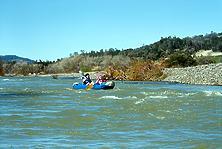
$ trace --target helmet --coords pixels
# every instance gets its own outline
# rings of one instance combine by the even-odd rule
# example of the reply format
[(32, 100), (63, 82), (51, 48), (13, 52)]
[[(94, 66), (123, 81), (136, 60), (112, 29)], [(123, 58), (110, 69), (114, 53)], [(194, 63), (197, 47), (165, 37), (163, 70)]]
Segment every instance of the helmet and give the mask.
[(88, 74), (90, 73), (88, 73), (84, 75), (85, 77), (90, 75)]

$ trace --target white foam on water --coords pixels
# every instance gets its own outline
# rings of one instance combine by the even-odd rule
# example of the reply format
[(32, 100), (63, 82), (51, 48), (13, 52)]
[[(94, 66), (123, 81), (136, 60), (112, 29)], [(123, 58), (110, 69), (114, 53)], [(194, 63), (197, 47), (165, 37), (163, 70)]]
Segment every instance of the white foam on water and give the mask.
[(3, 88), (0, 88), (0, 90), (3, 90)]
[(11, 79), (3, 79), (3, 81), (9, 81)]
[(171, 113), (173, 113), (171, 111), (167, 110), (164, 112)]
[(124, 97), (124, 99), (137, 99), (137, 97), (135, 96), (126, 96), (128, 97)]
[(176, 97), (182, 98), (186, 96), (181, 95), (179, 96)]
[[(146, 96), (150, 95), (154, 95), (158, 92), (154, 92), (151, 91), (147, 92), (141, 92), (139, 93)], [(161, 94), (163, 93), (158, 93)]]
[(215, 92), (215, 95), (220, 96), (222, 96), (222, 92)]
[(175, 112), (179, 111), (183, 111), (184, 110), (180, 108), (173, 111), (175, 111)]
[(30, 89), (28, 88), (23, 89), (26, 91)]
[(79, 92), (79, 94), (83, 92), (81, 91), (77, 91), (78, 94)]
[(51, 93), (53, 91), (49, 91), (45, 90), (46, 91), (41, 91), (41, 93)]
[(157, 110), (159, 111), (169, 113), (173, 113), (171, 111), (167, 110)]
[(160, 98), (158, 99), (168, 98), (172, 96), (174, 97), (175, 96), (181, 98), (194, 95), (197, 94), (192, 92), (188, 93), (179, 92), (169, 91), (162, 91), (160, 92), (140, 92), (140, 94), (144, 95), (150, 98)]
[(148, 113), (149, 115), (158, 119), (161, 120), (165, 119), (165, 117), (161, 116), (157, 116), (151, 113)]
[(145, 92), (140, 92), (141, 94), (146, 95), (148, 94)]
[(147, 113), (151, 116), (153, 116), (155, 115), (151, 113)]
[(98, 99), (122, 99), (122, 98), (115, 96), (103, 96)]
[(29, 88), (25, 88), (24, 91), (29, 92), (29, 91), (33, 91), (33, 90)]
[(149, 96), (149, 98), (156, 99), (165, 99), (169, 97), (167, 96)]
[(184, 105), (190, 105), (190, 103), (184, 103)]
[(156, 118), (161, 120), (165, 119), (165, 117), (157, 116)]
[(146, 100), (144, 99), (140, 99), (140, 100), (135, 102), (135, 104), (139, 104), (144, 102)]
[(185, 93), (185, 96), (191, 96), (197, 94), (195, 93)]
[(206, 96), (212, 96), (212, 91), (203, 91)]
[(222, 92), (218, 92), (210, 91), (202, 91), (204, 92), (206, 96), (222, 96)]

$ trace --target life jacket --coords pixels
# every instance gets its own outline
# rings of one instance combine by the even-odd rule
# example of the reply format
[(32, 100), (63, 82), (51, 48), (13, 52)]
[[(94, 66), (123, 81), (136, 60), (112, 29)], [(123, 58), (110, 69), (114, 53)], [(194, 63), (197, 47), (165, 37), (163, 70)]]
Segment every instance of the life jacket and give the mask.
[(104, 82), (106, 82), (108, 81), (104, 79), (100, 79), (95, 82), (98, 84), (100, 84)]
[(87, 84), (92, 82), (90, 78), (86, 78), (83, 82), (83, 84)]

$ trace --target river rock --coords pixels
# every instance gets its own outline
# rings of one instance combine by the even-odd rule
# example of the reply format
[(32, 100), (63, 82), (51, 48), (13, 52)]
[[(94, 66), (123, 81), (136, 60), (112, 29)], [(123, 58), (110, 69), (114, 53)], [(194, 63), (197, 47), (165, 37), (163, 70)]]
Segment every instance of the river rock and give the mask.
[(222, 63), (219, 63), (217, 64), (201, 65), (192, 67), (180, 68), (166, 68), (164, 69), (164, 73), (167, 77), (162, 81), (176, 82), (188, 84), (196, 84), (215, 85), (222, 85)]

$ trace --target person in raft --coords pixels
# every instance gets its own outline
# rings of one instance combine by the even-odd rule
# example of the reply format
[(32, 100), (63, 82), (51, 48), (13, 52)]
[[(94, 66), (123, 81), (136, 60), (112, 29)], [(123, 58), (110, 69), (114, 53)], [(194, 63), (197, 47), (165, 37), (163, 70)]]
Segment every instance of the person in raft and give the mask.
[(107, 79), (106, 81), (105, 75), (100, 75), (97, 79), (95, 83), (98, 84), (102, 84), (103, 82), (107, 82)]
[(88, 85), (93, 82), (92, 81), (90, 78), (90, 75), (88, 73), (84, 75), (82, 79), (83, 79), (82, 82), (83, 80), (83, 84)]

